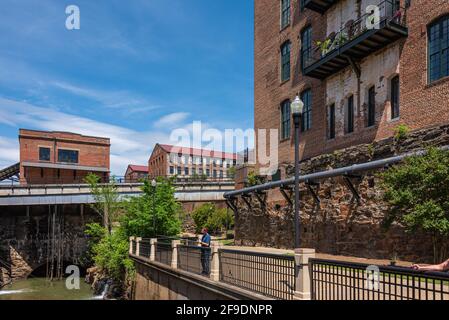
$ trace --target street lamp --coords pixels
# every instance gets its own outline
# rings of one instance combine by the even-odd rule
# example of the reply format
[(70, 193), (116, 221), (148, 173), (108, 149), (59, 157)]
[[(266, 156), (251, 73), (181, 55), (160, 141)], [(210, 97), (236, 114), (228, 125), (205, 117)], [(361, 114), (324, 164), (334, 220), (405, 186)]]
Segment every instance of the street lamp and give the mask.
[(155, 201), (155, 196), (156, 192), (157, 182), (154, 178), (151, 183), (152, 187), (153, 199), (152, 198), (153, 206), (153, 226), (154, 236), (157, 236), (156, 231), (156, 218)]
[(300, 227), (299, 204), (300, 199), (299, 196), (299, 143), (300, 127), (301, 117), (303, 112), (304, 104), (302, 100), (297, 95), (295, 99), (291, 105), (291, 112), (293, 117), (294, 125), (294, 132), (295, 154), (295, 202), (294, 206), (295, 212), (295, 249), (300, 248)]

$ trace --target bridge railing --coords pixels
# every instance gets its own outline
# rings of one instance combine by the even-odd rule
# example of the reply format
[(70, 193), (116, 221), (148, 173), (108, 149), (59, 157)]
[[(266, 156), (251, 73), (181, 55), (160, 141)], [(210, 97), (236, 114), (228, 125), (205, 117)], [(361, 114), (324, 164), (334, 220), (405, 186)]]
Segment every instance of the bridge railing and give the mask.
[(270, 299), (293, 299), (295, 292), (295, 260), (293, 256), (278, 254), (271, 254), (241, 250), (222, 249), (219, 243), (213, 242), (210, 248), (198, 246), (198, 240), (193, 238), (178, 238), (164, 237), (152, 239), (130, 238), (130, 255), (137, 256), (144, 260), (158, 262), (190, 273), (207, 277), (214, 281), (220, 282), (262, 295)]
[(310, 269), (312, 292), (312, 299), (319, 300), (449, 300), (449, 274), (444, 272), (424, 272), (402, 267), (369, 265), (367, 264), (318, 259), (310, 259)]

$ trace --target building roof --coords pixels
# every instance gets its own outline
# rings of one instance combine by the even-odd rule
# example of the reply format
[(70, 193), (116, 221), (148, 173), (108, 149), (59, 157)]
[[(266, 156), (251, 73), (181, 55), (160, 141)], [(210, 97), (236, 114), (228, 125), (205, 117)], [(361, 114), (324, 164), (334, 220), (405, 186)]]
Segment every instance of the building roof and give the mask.
[(237, 155), (234, 153), (229, 153), (218, 151), (209, 150), (205, 149), (201, 149), (185, 147), (175, 146), (171, 145), (159, 144), (159, 145), (162, 149), (168, 153), (181, 153), (184, 155), (203, 156), (207, 157), (211, 157), (223, 159), (237, 159)]
[(128, 166), (128, 170), (130, 170), (134, 172), (144, 172), (148, 173), (149, 169), (148, 166), (138, 165), (134, 165), (131, 164)]

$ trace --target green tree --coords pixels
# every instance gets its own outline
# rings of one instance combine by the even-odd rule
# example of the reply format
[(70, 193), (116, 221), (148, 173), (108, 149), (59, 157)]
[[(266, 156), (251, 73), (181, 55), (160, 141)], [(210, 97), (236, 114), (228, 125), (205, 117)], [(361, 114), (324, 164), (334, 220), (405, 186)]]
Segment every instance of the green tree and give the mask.
[(206, 227), (211, 231), (209, 232), (215, 233), (223, 230), (223, 229), (227, 230), (231, 228), (234, 223), (234, 219), (233, 214), (228, 211), (230, 210), (217, 208), (214, 203), (206, 203), (201, 206), (192, 212), (192, 219), (194, 220), (196, 227), (196, 231), (200, 232), (202, 228)]
[(392, 167), (382, 174), (383, 182), (383, 186), (385, 190), (385, 199), (392, 205), (392, 210), (386, 218), (387, 226), (394, 222), (398, 222), (405, 226), (409, 232), (424, 231), (432, 236), (435, 262), (441, 260), (445, 254), (447, 238), (449, 234), (449, 152), (435, 148), (430, 148), (424, 156), (415, 156), (407, 158), (403, 164)]
[(181, 206), (175, 197), (175, 189), (171, 179), (158, 178), (156, 187), (153, 187), (149, 181), (145, 181), (142, 189), (143, 195), (136, 197), (129, 198), (124, 204), (125, 213), (120, 220), (121, 226), (127, 236), (137, 236), (149, 238), (159, 235), (173, 236), (179, 234), (181, 230), (181, 225), (180, 214)]
[(113, 178), (110, 183), (104, 184), (100, 184), (100, 177), (94, 174), (90, 174), (86, 176), (85, 181), (89, 184), (91, 193), (94, 198), (94, 203), (90, 204), (91, 208), (100, 215), (103, 219), (103, 224), (107, 229), (110, 234), (112, 231), (112, 226), (113, 222), (117, 221), (118, 216), (121, 211), (122, 206), (115, 182)]

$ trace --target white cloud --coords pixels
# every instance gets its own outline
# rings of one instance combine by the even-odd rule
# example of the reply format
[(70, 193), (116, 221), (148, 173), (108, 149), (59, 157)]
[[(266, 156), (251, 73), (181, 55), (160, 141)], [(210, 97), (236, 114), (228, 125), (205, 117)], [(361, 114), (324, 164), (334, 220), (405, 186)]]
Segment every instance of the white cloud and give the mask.
[(154, 126), (158, 128), (162, 128), (166, 127), (173, 128), (181, 126), (182, 124), (186, 119), (189, 115), (189, 113), (183, 112), (178, 112), (176, 113), (169, 114), (167, 115), (162, 117), (158, 120), (155, 122)]

